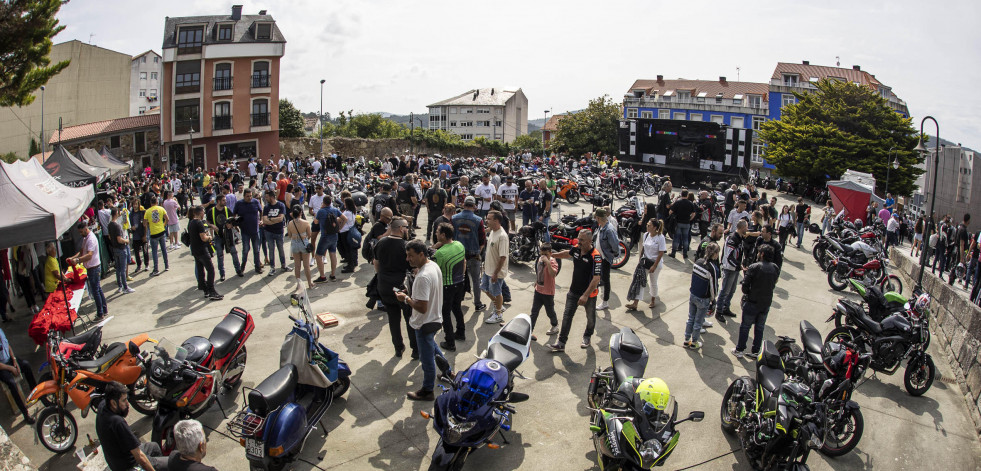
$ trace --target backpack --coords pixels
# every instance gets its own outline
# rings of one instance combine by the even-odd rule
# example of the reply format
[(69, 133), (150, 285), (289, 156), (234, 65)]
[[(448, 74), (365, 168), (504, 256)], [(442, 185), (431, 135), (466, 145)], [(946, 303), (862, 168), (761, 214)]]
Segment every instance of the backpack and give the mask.
[(328, 235), (335, 234), (339, 233), (339, 229), (336, 215), (331, 210), (324, 208), (327, 214), (325, 219), (323, 223), (321, 223), (321, 232)]
[(380, 192), (380, 194), (375, 195), (372, 213), (377, 220), (380, 214), (382, 209), (389, 206), (391, 196)]
[(190, 236), (187, 230), (185, 228), (180, 235), (180, 239), (182, 244), (188, 247), (190, 247), (190, 243), (191, 241)]
[(411, 199), (414, 193), (414, 189), (410, 186), (406, 185), (400, 185), (398, 189), (397, 196), (398, 202), (404, 204), (411, 204)]

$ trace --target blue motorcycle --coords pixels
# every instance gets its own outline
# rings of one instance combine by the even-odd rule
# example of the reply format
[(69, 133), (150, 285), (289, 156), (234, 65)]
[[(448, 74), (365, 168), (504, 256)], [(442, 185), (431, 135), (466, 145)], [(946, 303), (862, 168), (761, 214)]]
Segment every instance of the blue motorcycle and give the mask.
[(253, 388), (243, 388), (246, 403), (226, 427), (244, 446), (251, 470), (276, 470), (287, 469), (296, 460), (302, 449), (306, 439), (319, 422), (325, 438), (328, 434), (321, 420), (335, 398), (342, 396), (349, 388), (351, 371), (347, 364), (340, 360), (337, 354), (318, 342), (319, 329), (314, 322), (306, 293), (301, 284), (299, 291), (291, 297), (291, 303), (300, 308), (302, 320), (290, 315), (294, 325), (281, 347), (281, 368)]
[(532, 330), (530, 317), (526, 314), (519, 314), (498, 331), (478, 360), (456, 375), (450, 388), (443, 387), (443, 393), (436, 399), (434, 413), (422, 412), (423, 417), (431, 419), (440, 439), (433, 452), (430, 470), (460, 470), (471, 452), (486, 445), (495, 450), (502, 445), (490, 441), (499, 433), (503, 444), (509, 444), (502, 432), (511, 430), (513, 415), (515, 411), (511, 404), (528, 400), (527, 394), (513, 392), (513, 378), (519, 365), (529, 356)]

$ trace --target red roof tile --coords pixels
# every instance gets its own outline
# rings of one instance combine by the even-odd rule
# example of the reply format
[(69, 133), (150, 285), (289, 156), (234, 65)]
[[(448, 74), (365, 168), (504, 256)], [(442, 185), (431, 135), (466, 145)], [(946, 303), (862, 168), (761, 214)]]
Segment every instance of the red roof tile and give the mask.
[(723, 98), (731, 99), (736, 95), (745, 95), (749, 94), (760, 95), (765, 102), (768, 96), (769, 85), (765, 83), (741, 82), (726, 81), (726, 82), (703, 80), (687, 80), (683, 79), (673, 80), (650, 80), (642, 79), (634, 82), (628, 93), (634, 90), (644, 90), (646, 94), (650, 94), (654, 91), (658, 91), (660, 95), (669, 90), (691, 90), (693, 98), (702, 92), (706, 93), (706, 97), (714, 98), (721, 93)]
[(842, 78), (849, 82), (856, 82), (862, 85), (875, 85), (876, 87), (882, 83), (880, 82), (867, 72), (851, 68), (847, 68), (813, 65), (807, 65), (795, 63), (788, 63), (778, 62), (778, 63), (770, 79), (777, 79), (782, 80), (785, 73), (794, 74), (798, 74), (801, 81), (809, 81), (812, 77), (822, 79), (831, 77)]
[(142, 128), (157, 127), (160, 123), (160, 114), (147, 115), (149, 114), (115, 119), (83, 124), (64, 128), (60, 134), (60, 139), (58, 132), (54, 132), (49, 140), (49, 144), (74, 141), (94, 136)]
[(566, 114), (555, 114), (549, 118), (547, 122), (544, 124), (543, 129), (545, 131), (556, 131), (558, 122), (562, 119), (568, 115)]

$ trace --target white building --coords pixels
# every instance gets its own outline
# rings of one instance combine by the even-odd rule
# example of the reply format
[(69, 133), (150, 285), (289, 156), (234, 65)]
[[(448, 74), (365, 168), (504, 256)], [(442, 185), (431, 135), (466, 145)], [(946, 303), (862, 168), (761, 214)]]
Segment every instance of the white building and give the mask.
[(154, 108), (159, 108), (159, 95), (161, 88), (162, 57), (151, 49), (132, 58), (130, 78), (130, 95), (129, 116), (134, 116), (144, 114)]
[(471, 140), (477, 137), (506, 142), (511, 142), (518, 136), (527, 134), (528, 120), (528, 101), (520, 88), (514, 91), (494, 88), (472, 89), (457, 96), (429, 105), (429, 129), (434, 130), (444, 130), (461, 136), (462, 140)]

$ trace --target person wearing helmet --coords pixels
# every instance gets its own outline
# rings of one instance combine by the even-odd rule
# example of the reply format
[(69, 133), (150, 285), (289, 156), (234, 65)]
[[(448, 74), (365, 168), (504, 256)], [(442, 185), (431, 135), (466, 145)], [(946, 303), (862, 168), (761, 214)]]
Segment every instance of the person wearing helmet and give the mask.
[(860, 219), (855, 219), (854, 223), (856, 230), (861, 230), (864, 226), (864, 224), (862, 220)]

